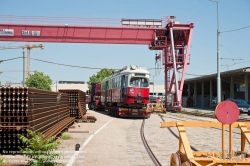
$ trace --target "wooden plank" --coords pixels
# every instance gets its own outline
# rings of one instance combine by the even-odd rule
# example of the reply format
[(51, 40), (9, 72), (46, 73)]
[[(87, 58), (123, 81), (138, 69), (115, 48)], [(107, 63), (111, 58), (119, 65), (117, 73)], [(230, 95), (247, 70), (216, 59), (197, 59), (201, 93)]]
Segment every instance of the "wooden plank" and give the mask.
[(247, 129), (247, 126), (245, 122), (243, 123), (239, 123), (239, 128), (240, 128), (242, 133), (244, 134), (245, 138), (248, 142), (250, 145), (250, 130)]
[(177, 127), (179, 131), (180, 137), (180, 138), (182, 141), (183, 146), (185, 150), (186, 154), (187, 155), (188, 159), (192, 159), (194, 158), (193, 153), (190, 146), (186, 133), (185, 128), (184, 128), (182, 123), (178, 123), (178, 126)]

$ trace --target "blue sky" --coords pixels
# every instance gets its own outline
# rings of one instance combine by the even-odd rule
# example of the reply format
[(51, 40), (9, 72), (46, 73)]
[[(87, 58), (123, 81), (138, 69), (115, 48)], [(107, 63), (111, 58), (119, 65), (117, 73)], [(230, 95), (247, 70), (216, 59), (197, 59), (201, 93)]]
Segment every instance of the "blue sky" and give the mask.
[[(215, 73), (217, 69), (217, 26), (216, 3), (206, 0), (160, 0), (156, 1), (148, 0), (108, 0), (104, 1), (98, 0), (90, 0), (92, 1), (80, 0), (69, 1), (63, 0), (45, 0), (41, 1), (27, 0), (20, 1), (8, 0), (1, 0), (0, 11), (0, 15), (37, 16), (55, 16), (72, 17), (95, 18), (114, 18), (119, 19), (123, 18), (154, 19), (160, 19), (164, 16), (175, 15), (177, 20), (193, 22), (195, 25), (191, 46), (191, 63), (187, 68), (187, 73), (186, 78), (191, 78), (195, 75), (203, 75)], [(81, 66), (102, 68), (106, 67), (111, 68), (121, 68), (127, 65), (136, 64), (149, 68), (153, 68), (155, 63), (154, 59), (155, 51), (149, 51), (147, 45), (126, 45), (92, 44), (56, 43), (42, 43), (46, 46), (44, 50), (36, 49), (31, 49), (31, 57), (43, 60), (66, 64)], [(224, 33), (220, 35), (220, 56), (223, 58), (241, 58), (245, 60), (229, 60), (221, 59), (221, 71), (223, 71), (250, 66), (250, 52), (249, 47), (250, 27), (241, 30)], [(220, 9), (219, 12), (221, 32), (250, 26), (250, 0), (219, 0)], [(61, 80), (88, 81), (90, 76), (96, 73), (99, 70), (94, 70), (66, 67), (49, 64), (31, 60), (31, 70), (37, 70), (43, 72), (51, 77), (53, 82)], [(4, 62), (0, 64), (0, 71), (4, 71), (0, 76), (0, 81), (5, 84), (6, 81), (17, 82), (22, 82), (22, 72), (7, 72), (11, 70), (22, 70), (22, 59)], [(16, 50), (0, 50), (0, 58), (1, 60), (22, 56), (22, 49)], [(164, 72), (162, 69), (160, 74), (154, 78), (156, 84), (164, 84)], [(0, 46), (6, 45), (11, 46), (21, 46), (27, 44), (22, 42), (0, 42)], [(155, 74), (155, 70), (151, 70), (151, 77)]]

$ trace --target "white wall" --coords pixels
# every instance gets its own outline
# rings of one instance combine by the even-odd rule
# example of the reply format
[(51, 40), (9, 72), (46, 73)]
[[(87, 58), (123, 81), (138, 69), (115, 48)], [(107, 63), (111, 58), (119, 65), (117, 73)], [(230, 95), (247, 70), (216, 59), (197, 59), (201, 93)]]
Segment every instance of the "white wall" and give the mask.
[(88, 91), (88, 85), (86, 84), (57, 84), (57, 88), (56, 87), (56, 84), (52, 84), (54, 85), (51, 85), (52, 91), (56, 91), (56, 89), (58, 90), (57, 91), (60, 89), (78, 89), (84, 92), (86, 92), (87, 89)]
[(155, 86), (151, 85), (149, 87), (150, 89), (150, 93), (153, 93), (153, 91), (156, 93), (165, 93), (165, 90), (164, 85), (153, 85)]

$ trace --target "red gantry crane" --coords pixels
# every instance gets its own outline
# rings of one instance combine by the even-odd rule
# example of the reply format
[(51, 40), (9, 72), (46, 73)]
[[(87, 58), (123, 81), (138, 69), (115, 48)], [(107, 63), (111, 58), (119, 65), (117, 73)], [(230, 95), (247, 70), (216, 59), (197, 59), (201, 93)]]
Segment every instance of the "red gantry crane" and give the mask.
[[(90, 19), (74, 17), (36, 17), (10, 16), (0, 15), (0, 41), (41, 42), (73, 43), (93, 43), (116, 44), (135, 44), (148, 45), (150, 50), (157, 50), (162, 51), (161, 56), (163, 60), (165, 75), (165, 92), (166, 96), (165, 101), (167, 110), (181, 110), (181, 99), (187, 64), (189, 64), (190, 46), (192, 35), (192, 31), (194, 27), (194, 23), (181, 23), (176, 21), (174, 16), (167, 17), (159, 20), (151, 19), (124, 19), (120, 20), (110, 19)], [(181, 72), (182, 76), (180, 81), (177, 80), (177, 72)], [(168, 102), (168, 94), (172, 94), (172, 101)], [(168, 75), (170, 70), (173, 70), (172, 75)]]

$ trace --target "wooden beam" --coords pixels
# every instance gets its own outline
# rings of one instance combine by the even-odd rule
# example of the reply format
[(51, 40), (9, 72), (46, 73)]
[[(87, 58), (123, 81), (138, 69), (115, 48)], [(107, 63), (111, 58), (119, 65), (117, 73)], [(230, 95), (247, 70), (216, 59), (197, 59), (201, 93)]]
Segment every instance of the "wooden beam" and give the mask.
[(250, 130), (247, 129), (248, 126), (247, 126), (245, 122), (243, 123), (239, 123), (239, 128), (240, 128), (242, 133), (244, 134), (245, 138), (248, 142), (250, 145)]
[(226, 158), (225, 157), (225, 124), (221, 124), (222, 126), (222, 159)]
[(186, 133), (186, 131), (182, 123), (178, 122), (177, 125), (177, 127), (179, 132), (180, 138), (178, 138), (182, 140), (182, 143), (185, 150), (186, 156), (187, 154), (188, 159), (192, 159), (194, 158), (193, 153), (188, 140)]
[(232, 152), (233, 148), (232, 141), (233, 143), (232, 138), (233, 140), (232, 135), (232, 129), (233, 131), (232, 125), (230, 125), (229, 130), (229, 146), (230, 160), (232, 157)]

